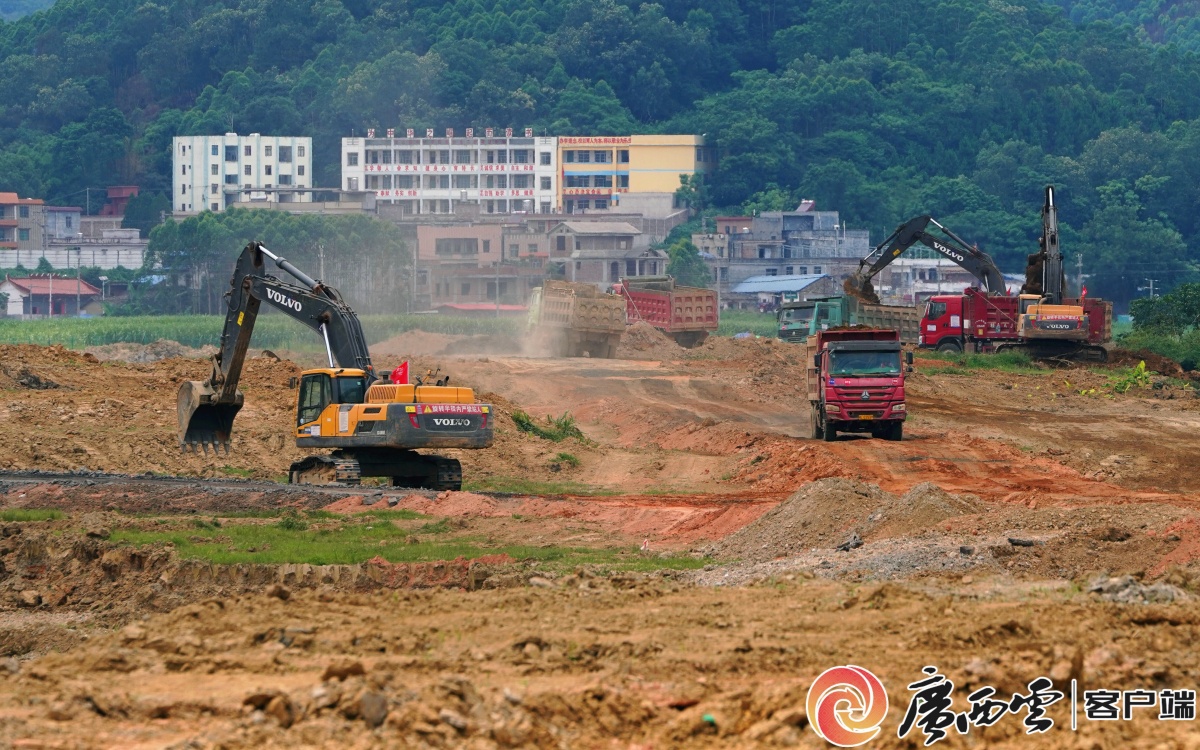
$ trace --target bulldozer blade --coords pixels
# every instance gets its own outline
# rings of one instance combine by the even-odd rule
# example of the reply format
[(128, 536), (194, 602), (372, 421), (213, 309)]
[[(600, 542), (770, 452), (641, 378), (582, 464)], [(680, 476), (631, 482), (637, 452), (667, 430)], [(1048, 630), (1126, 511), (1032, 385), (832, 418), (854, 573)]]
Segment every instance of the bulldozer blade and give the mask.
[(206, 383), (196, 381), (186, 381), (181, 384), (178, 396), (178, 422), (180, 443), (186, 449), (189, 444), (193, 453), (199, 453), (197, 445), (202, 446), (206, 456), (210, 443), (216, 455), (219, 451), (219, 446), (224, 445), (228, 451), (233, 422), (243, 404), (243, 393), (237, 392), (233, 403), (216, 403), (216, 392)]

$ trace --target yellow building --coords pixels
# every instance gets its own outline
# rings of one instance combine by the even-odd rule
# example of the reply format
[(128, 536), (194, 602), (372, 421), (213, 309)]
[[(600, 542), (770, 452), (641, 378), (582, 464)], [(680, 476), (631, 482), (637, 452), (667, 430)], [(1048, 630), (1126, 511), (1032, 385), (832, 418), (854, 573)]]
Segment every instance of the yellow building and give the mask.
[[(558, 182), (558, 204), (566, 214), (615, 208), (658, 213), (673, 206), (675, 190), (680, 187), (680, 175), (710, 172), (716, 165), (715, 149), (705, 145), (703, 137), (694, 135), (633, 135), (629, 136), (559, 136), (558, 141), (558, 162), (561, 172)], [(664, 204), (652, 207), (651, 202)]]

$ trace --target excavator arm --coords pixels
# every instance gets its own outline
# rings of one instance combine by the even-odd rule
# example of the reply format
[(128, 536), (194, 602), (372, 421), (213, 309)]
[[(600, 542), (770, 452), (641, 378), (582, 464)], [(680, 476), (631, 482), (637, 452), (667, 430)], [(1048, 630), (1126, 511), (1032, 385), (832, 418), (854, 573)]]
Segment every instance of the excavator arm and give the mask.
[[(922, 215), (903, 223), (865, 258), (860, 261), (859, 270), (845, 282), (845, 290), (855, 296), (874, 302), (879, 302), (870, 282), (876, 275), (908, 249), (919, 242), (952, 261), (979, 279), (984, 290), (992, 294), (1003, 292), (1005, 288), (1003, 275), (990, 256), (970, 244), (928, 215)], [(939, 236), (926, 231), (931, 223), (945, 236)]]
[[(306, 275), (284, 258), (276, 255), (260, 243), (252, 241), (243, 251), (237, 262), (227, 295), (228, 307), (219, 350), (212, 358), (212, 370), (206, 382), (188, 381), (181, 385), (178, 398), (178, 411), (181, 447), (224, 448), (228, 454), (232, 424), (243, 403), (243, 397), (237, 388), (260, 308), (264, 301), (322, 336), (330, 366), (365, 370), (369, 385), (376, 378), (359, 320), (336, 290)], [(300, 284), (283, 281), (265, 272), (268, 261), (292, 275)]]
[(1053, 186), (1046, 186), (1045, 191), (1045, 202), (1042, 210), (1043, 226), (1042, 235), (1039, 239), (1039, 252), (1027, 256), (1026, 281), (1021, 290), (1021, 294), (1036, 294), (1049, 304), (1061, 304), (1066, 292), (1065, 269), (1063, 262), (1063, 256), (1059, 243), (1059, 234), (1056, 205)]

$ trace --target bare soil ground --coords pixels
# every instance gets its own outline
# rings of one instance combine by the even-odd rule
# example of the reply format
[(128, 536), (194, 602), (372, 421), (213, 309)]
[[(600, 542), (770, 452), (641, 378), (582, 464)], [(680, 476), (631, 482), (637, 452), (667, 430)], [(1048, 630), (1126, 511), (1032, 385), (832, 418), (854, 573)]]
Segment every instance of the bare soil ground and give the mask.
[[(626, 338), (617, 360), (527, 358), (510, 343), (411, 333), (376, 349), (380, 368), (410, 357), (418, 371), (437, 367), (499, 407), (496, 447), (460, 453), (470, 492), (448, 493), (290, 488), (272, 484), (300, 454), (289, 439), (297, 364), (268, 357), (249, 359), (232, 455), (216, 457), (179, 453), (175, 436), (175, 394), (181, 381), (206, 377), (207, 361), (161, 344), (84, 354), (57, 348), (0, 346), (0, 469), (164, 475), (192, 479), (0, 476), (0, 511), (55, 507), (62, 518), (0, 522), (0, 670), (0, 747), (507, 747), (827, 746), (809, 728), (803, 699), (814, 677), (829, 666), (858, 663), (881, 676), (892, 704), (883, 733), (870, 747), (916, 747), (895, 733), (922, 665), (936, 664), (964, 691), (989, 683), (1007, 696), (1040, 675), (1087, 688), (1195, 689), (1200, 681), (1188, 645), (1197, 634), (1193, 600), (1199, 590), (1200, 400), (1186, 381), (1154, 376), (1148, 386), (1117, 394), (1105, 370), (969, 371), (920, 357), (909, 381), (910, 418), (903, 443), (848, 437), (833, 443), (808, 441), (802, 348), (769, 340), (715, 339), (691, 351), (644, 330)], [(608, 551), (631, 565), (555, 564), (497, 554), (397, 564), (380, 557), (341, 564), (222, 564), (187, 557), (169, 543), (129, 546), (121, 533), (262, 523), (265, 510), (327, 511), (317, 523), (366, 528), (358, 513), (387, 507), (424, 514), (419, 520), (391, 519), (415, 540), (467, 541), (487, 551), (514, 545)], [(950, 746), (1198, 748), (1191, 722), (1086, 722), (1071, 733), (1061, 703), (1050, 734), (1026, 738), (1017, 717), (948, 741)], [(587, 438), (554, 443), (519, 431), (510, 415), (518, 408), (537, 418), (571, 413)], [(703, 569), (681, 570), (670, 561), (696, 558)]]

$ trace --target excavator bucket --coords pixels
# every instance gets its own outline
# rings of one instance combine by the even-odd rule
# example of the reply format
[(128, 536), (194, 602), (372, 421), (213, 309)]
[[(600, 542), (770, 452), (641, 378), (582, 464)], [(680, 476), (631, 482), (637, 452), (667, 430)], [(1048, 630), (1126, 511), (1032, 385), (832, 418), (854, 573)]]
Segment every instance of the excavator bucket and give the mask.
[(201, 447), (207, 455), (209, 445), (218, 453), (222, 447), (228, 455), (233, 421), (243, 405), (244, 396), (239, 390), (233, 403), (215, 403), (216, 393), (209, 385), (199, 381), (185, 381), (181, 385), (178, 395), (178, 417), (181, 450), (186, 451), (190, 448), (194, 452)]
[(869, 303), (879, 304), (880, 300), (875, 291), (870, 281), (859, 274), (855, 274), (850, 276), (844, 281), (843, 288), (846, 294)]

